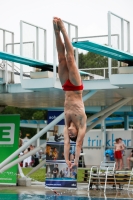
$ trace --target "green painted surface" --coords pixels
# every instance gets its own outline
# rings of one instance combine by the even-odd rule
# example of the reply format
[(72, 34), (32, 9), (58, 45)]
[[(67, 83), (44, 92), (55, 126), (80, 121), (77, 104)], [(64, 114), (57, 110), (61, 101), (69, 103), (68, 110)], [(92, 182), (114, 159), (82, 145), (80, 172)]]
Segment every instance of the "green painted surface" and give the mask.
[[(18, 115), (0, 115), (0, 150), (1, 154), (0, 159), (0, 163), (3, 161), (18, 149), (19, 141), (19, 134), (20, 116)], [(0, 183), (8, 184), (12, 184), (16, 185), (17, 181), (17, 174), (18, 166), (16, 165), (12, 167), (4, 172), (0, 174)]]

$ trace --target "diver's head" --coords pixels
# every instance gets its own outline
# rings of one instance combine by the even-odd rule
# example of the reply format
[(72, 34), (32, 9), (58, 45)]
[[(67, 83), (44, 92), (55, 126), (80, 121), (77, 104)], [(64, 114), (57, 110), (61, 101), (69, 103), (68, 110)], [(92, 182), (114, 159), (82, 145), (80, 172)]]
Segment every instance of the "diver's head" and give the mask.
[(78, 134), (78, 131), (74, 123), (72, 122), (71, 122), (69, 127), (68, 128), (68, 133), (70, 140), (76, 142)]

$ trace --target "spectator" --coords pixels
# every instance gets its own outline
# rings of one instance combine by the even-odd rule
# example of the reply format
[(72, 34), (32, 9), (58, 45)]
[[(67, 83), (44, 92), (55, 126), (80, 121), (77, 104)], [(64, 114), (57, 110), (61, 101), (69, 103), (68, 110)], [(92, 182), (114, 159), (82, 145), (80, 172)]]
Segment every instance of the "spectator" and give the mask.
[(63, 178), (63, 171), (61, 169), (60, 174), (60, 178)]
[(63, 135), (62, 134), (60, 135), (57, 134), (57, 131), (55, 131), (54, 137), (55, 135), (54, 139), (56, 142), (60, 142), (62, 139)]
[(122, 165), (124, 168), (124, 162), (123, 157), (125, 154), (125, 149), (126, 147), (122, 139), (123, 138), (119, 138), (119, 140), (123, 147), (123, 150), (121, 151), (122, 155)]
[(29, 136), (31, 135), (27, 133), (24, 139), (23, 140), (23, 144), (24, 144), (29, 141)]
[(58, 159), (58, 152), (56, 148), (54, 147), (52, 154), (53, 159), (56, 160)]
[(127, 159), (127, 169), (130, 169), (130, 162), (133, 162), (133, 150), (132, 150), (129, 157)]
[(52, 151), (51, 146), (47, 145), (46, 148), (46, 160), (52, 160)]
[(71, 173), (73, 178), (77, 178), (77, 174), (75, 170), (76, 169), (72, 169), (72, 172)]
[(53, 175), (53, 178), (57, 178), (58, 172), (59, 172), (58, 165), (59, 164), (55, 164), (55, 166), (52, 171)]
[(39, 164), (39, 160), (40, 156), (38, 152), (36, 152), (33, 156), (34, 162), (33, 167), (35, 167)]
[[(31, 158), (33, 157), (30, 156), (28, 157), (25, 159), (24, 159), (23, 163), (23, 167), (27, 167), (31, 166), (32, 159)], [(28, 148), (26, 152), (23, 154), (27, 154), (30, 150), (30, 148)]]
[(114, 155), (115, 153), (116, 166), (116, 170), (119, 170), (117, 169), (121, 170), (122, 168), (122, 153), (121, 152), (124, 148), (122, 144), (120, 142), (118, 137), (116, 140), (115, 146), (115, 150)]
[(68, 177), (68, 171), (69, 173), (68, 168), (67, 166), (65, 170), (63, 173), (64, 173), (64, 177)]

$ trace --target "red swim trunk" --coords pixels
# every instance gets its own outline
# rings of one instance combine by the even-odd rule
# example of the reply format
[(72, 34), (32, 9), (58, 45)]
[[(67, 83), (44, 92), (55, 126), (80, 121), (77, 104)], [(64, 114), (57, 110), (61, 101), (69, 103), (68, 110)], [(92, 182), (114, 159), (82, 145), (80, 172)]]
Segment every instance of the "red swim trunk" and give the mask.
[(63, 90), (66, 91), (76, 91), (83, 90), (83, 86), (82, 82), (80, 86), (76, 86), (71, 83), (69, 79), (63, 84), (65, 85), (62, 85)]
[(115, 158), (118, 159), (122, 159), (122, 152), (120, 151), (115, 151)]

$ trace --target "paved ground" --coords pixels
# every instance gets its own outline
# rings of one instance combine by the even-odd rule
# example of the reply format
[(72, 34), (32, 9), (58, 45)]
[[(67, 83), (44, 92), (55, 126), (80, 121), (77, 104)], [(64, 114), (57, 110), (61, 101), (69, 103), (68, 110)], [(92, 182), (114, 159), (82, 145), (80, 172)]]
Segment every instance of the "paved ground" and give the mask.
[[(132, 192), (128, 192), (125, 190), (116, 190), (118, 191), (111, 189), (106, 191), (106, 194), (103, 193), (103, 190), (99, 191), (98, 191), (94, 189), (89, 192), (87, 190), (87, 184), (78, 184), (78, 189), (76, 190), (55, 190), (58, 192), (62, 195), (73, 196), (79, 196), (90, 197), (94, 197), (109, 198), (114, 198), (125, 199), (123, 198), (133, 199), (133, 194)], [(41, 195), (49, 194), (53, 195), (54, 194), (51, 190), (46, 188), (42, 185), (33, 185), (28, 187), (16, 186), (1, 186), (0, 189), (0, 193), (16, 193), (20, 194)]]

